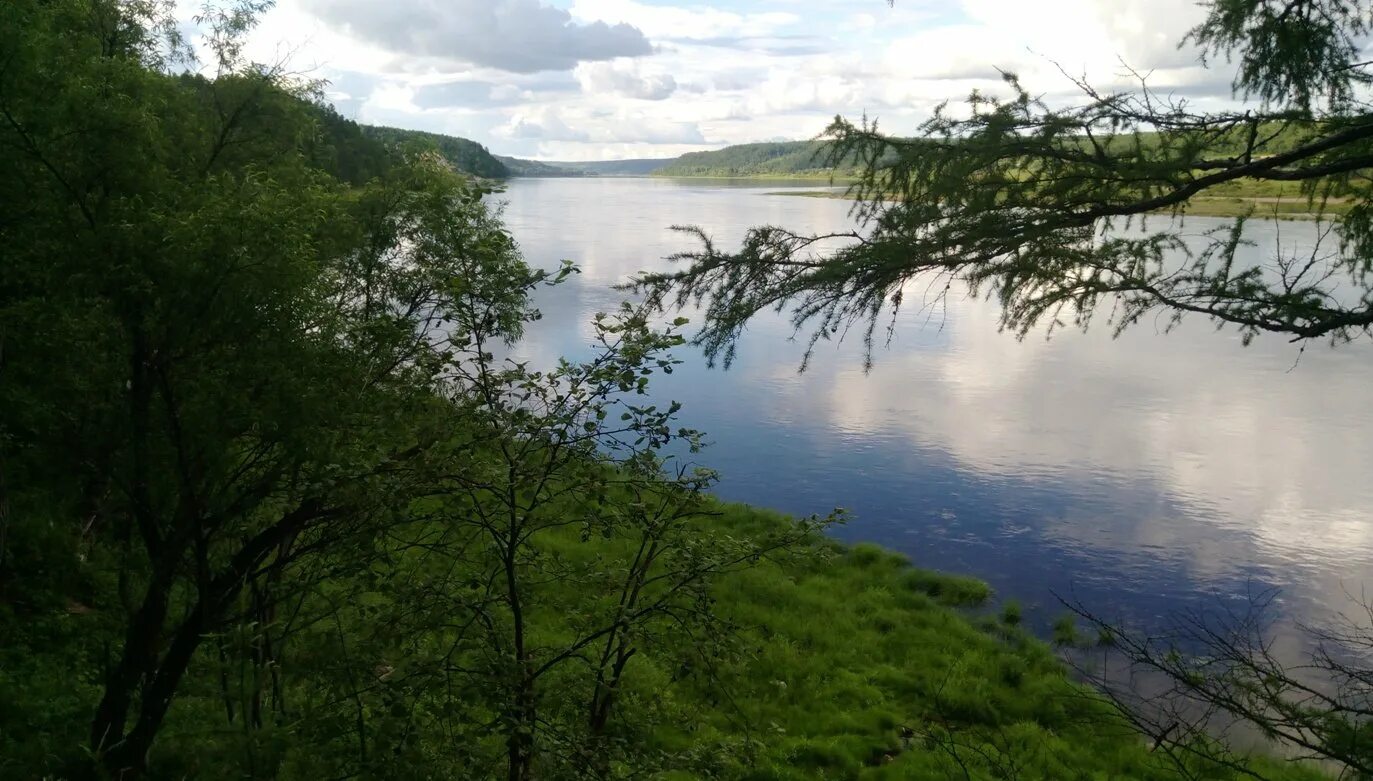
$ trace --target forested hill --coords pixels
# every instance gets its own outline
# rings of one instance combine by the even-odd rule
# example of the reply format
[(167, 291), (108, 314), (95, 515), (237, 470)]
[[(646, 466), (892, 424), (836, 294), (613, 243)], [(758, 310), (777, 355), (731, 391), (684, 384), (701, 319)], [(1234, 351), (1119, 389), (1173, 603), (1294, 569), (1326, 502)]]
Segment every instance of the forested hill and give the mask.
[(607, 176), (646, 176), (677, 161), (673, 158), (642, 158), (633, 159), (598, 161), (551, 161), (546, 165), (590, 175)]
[(538, 161), (493, 154), (480, 144), (463, 138), (428, 132), (376, 126), (363, 126), (367, 136), (381, 141), (390, 146), (416, 142), (433, 146), (459, 171), (488, 178), (527, 177), (633, 176), (775, 176), (779, 177), (844, 175), (852, 172), (847, 165), (836, 170), (825, 167), (824, 141), (771, 142), (731, 146), (712, 151), (688, 153), (676, 158), (649, 158), (597, 161)]
[(657, 175), (672, 176), (824, 176), (848, 171), (847, 166), (835, 171), (825, 166), (824, 141), (793, 141), (759, 143), (736, 145), (713, 151), (687, 153), (652, 172)]
[(361, 131), (365, 136), (390, 148), (415, 143), (432, 146), (458, 171), (486, 178), (609, 176), (703, 176), (820, 177), (854, 173), (852, 165), (832, 169), (825, 166), (824, 141), (769, 142), (731, 146), (712, 151), (688, 153), (676, 158), (647, 158), (599, 161), (537, 161), (493, 154), (481, 144), (464, 138), (429, 132), (381, 126), (364, 126)]
[[(853, 159), (834, 167), (827, 166), (826, 141), (788, 141), (742, 144), (709, 151), (687, 153), (675, 158), (648, 158), (596, 161), (539, 161), (492, 154), (486, 147), (469, 139), (435, 133), (381, 126), (358, 126), (325, 108), (321, 121), (328, 139), (340, 149), (339, 168), (359, 167), (359, 172), (341, 171), (339, 175), (351, 181), (360, 172), (377, 168), (386, 149), (414, 143), (432, 146), (459, 171), (484, 178), (614, 176), (749, 177), (813, 178), (857, 176), (859, 167)], [(1300, 129), (1265, 127), (1271, 146), (1278, 148), (1294, 146), (1301, 138)], [(1106, 147), (1142, 143), (1146, 149), (1159, 143), (1151, 133), (1138, 137), (1105, 139)], [(1238, 152), (1244, 145), (1237, 129), (1232, 147)]]
[(381, 126), (363, 126), (365, 134), (382, 142), (388, 146), (396, 146), (413, 143), (432, 145), (454, 168), (462, 172), (486, 178), (504, 178), (510, 176), (511, 172), (504, 163), (479, 143), (463, 138), (428, 132)]
[(653, 173), (658, 169), (676, 161), (672, 158), (633, 159), (598, 161), (535, 161), (497, 155), (496, 158), (506, 166), (511, 176), (548, 177), (609, 176), (645, 176)]
[(481, 144), (464, 138), (429, 132), (381, 126), (362, 126), (365, 135), (390, 147), (416, 143), (432, 146), (459, 171), (486, 178), (532, 177), (625, 176), (644, 176), (676, 161), (670, 158), (593, 161), (545, 162), (493, 154)]
[(583, 171), (569, 169), (558, 164), (544, 162), (497, 155), (496, 159), (504, 164), (511, 177), (574, 177), (586, 175)]

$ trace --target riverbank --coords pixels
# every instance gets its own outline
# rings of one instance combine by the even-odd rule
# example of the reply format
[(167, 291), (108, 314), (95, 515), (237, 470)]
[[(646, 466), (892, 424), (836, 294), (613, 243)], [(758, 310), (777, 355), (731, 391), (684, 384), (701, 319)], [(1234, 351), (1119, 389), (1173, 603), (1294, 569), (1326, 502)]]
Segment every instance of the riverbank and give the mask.
[[(1339, 219), (1352, 208), (1352, 202), (1344, 199), (1331, 199), (1323, 204), (1312, 204), (1305, 197), (1257, 196), (1196, 196), (1189, 200), (1180, 213), (1184, 215), (1214, 217), (1254, 216), (1262, 218), (1296, 220)], [(846, 191), (783, 190), (764, 193), (770, 195), (847, 200), (854, 200)], [(1157, 210), (1162, 214), (1171, 213), (1171, 210)]]
[[(826, 541), (811, 556), (784, 562), (763, 562), (718, 584), (718, 607), (741, 628), (749, 652), (717, 672), (731, 702), (714, 701), (705, 689), (687, 691), (678, 704), (701, 713), (700, 725), (691, 732), (663, 732), (654, 737), (666, 747), (756, 741), (757, 766), (750, 768), (728, 762), (720, 777), (783, 779), (846, 778), (923, 779), (996, 778), (998, 762), (1015, 763), (1023, 778), (1169, 779), (1178, 777), (1095, 693), (1072, 681), (1054, 650), (1019, 626), (1019, 610), (1012, 604), (993, 606), (991, 589), (975, 579), (913, 568), (905, 558), (873, 545), (848, 546)], [(788, 520), (782, 515), (740, 505), (726, 505), (721, 520), (739, 533), (757, 534)], [(1323, 776), (1296, 766), (1278, 768), (1260, 760), (1271, 779), (1315, 779)], [(1246, 777), (1237, 773), (1202, 776), (1216, 779)]]

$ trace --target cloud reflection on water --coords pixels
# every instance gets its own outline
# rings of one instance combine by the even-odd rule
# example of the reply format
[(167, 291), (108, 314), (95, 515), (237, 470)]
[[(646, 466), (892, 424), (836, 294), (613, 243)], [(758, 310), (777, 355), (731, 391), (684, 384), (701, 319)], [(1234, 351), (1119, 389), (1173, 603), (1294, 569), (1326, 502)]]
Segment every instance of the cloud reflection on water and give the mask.
[[(806, 375), (796, 375), (804, 345), (788, 341), (790, 326), (780, 317), (763, 317), (750, 328), (732, 371), (708, 370), (694, 352), (679, 372), (656, 381), (658, 394), (685, 402), (685, 423), (708, 430), (718, 444), (703, 459), (723, 471), (722, 495), (804, 513), (844, 504), (859, 515), (845, 537), (874, 540), (909, 553), (922, 564), (970, 571), (1033, 603), (1052, 603), (1047, 591), (1079, 590), (1135, 613), (1153, 614), (1175, 599), (1234, 593), (1251, 582), (1283, 586), (1291, 611), (1306, 619), (1358, 592), (1373, 568), (1373, 415), (1367, 401), (1373, 375), (1369, 345), (1298, 348), (1280, 339), (1261, 338), (1245, 349), (1236, 335), (1195, 319), (1164, 336), (1146, 322), (1113, 340), (1104, 321), (1088, 334), (1065, 328), (1046, 341), (1039, 333), (1020, 341), (998, 330), (995, 306), (953, 294), (944, 310), (901, 318), (891, 349), (879, 352), (874, 370), (863, 373), (859, 340), (820, 347)], [(833, 231), (848, 225), (846, 202), (766, 195), (776, 184), (743, 188), (656, 180), (515, 181), (507, 195), (511, 228), (533, 262), (547, 266), (566, 256), (582, 265), (583, 276), (539, 299), (546, 320), (532, 330), (521, 354), (542, 361), (586, 350), (591, 315), (613, 308), (624, 295), (609, 286), (685, 246), (667, 226), (686, 221), (704, 226), (726, 247), (756, 223)], [(1277, 226), (1257, 224), (1253, 253), (1272, 251)], [(1281, 225), (1284, 242), (1311, 241), (1316, 233), (1308, 224)], [(1199, 232), (1221, 223), (1194, 217), (1188, 227)]]

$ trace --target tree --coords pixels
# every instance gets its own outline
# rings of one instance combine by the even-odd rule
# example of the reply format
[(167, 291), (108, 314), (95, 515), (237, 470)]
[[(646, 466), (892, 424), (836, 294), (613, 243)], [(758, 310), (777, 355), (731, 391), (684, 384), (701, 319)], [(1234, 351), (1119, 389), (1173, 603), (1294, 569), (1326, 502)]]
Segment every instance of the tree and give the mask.
[[(788, 310), (797, 331), (810, 329), (811, 344), (860, 327), (871, 355), (875, 331), (886, 316), (896, 317), (912, 282), (939, 295), (956, 283), (1001, 302), (1004, 326), (1022, 336), (1037, 323), (1087, 325), (1095, 311), (1109, 305), (1112, 328), (1124, 329), (1155, 310), (1175, 319), (1193, 313), (1239, 329), (1246, 339), (1264, 331), (1299, 339), (1355, 339), (1373, 326), (1373, 292), (1368, 275), (1373, 248), (1373, 192), (1367, 172), (1373, 165), (1373, 116), (1365, 99), (1369, 63), (1357, 61), (1361, 36), (1368, 32), (1369, 4), (1347, 0), (1216, 0), (1187, 40), (1201, 47), (1205, 61), (1219, 57), (1239, 63), (1234, 89), (1251, 103), (1246, 110), (1198, 114), (1183, 100), (1154, 92), (1142, 76), (1135, 92), (1105, 93), (1078, 79), (1082, 99), (1076, 106), (1052, 106), (1033, 96), (1012, 73), (1004, 76), (1009, 98), (972, 93), (963, 116), (942, 107), (911, 139), (885, 136), (874, 121), (836, 119), (825, 132), (832, 162), (859, 157), (865, 170), (852, 189), (857, 230), (818, 237), (776, 226), (754, 227), (736, 252), (719, 249), (700, 229), (687, 228), (702, 245), (677, 257), (680, 269), (640, 277), (633, 285), (662, 305), (704, 304), (706, 319), (697, 339), (710, 357), (729, 362), (744, 324), (764, 309)], [(1338, 199), (1349, 211), (1333, 229), (1337, 245), (1304, 257), (1278, 257), (1259, 267), (1236, 261), (1245, 219), (1189, 248), (1182, 240), (1180, 219), (1143, 219), (1154, 211), (1180, 218), (1194, 196), (1235, 187), (1291, 183), (1317, 210)], [(1144, 235), (1124, 235), (1117, 230), (1134, 222), (1146, 228)]]
[[(470, 468), (448, 475), (450, 487), (436, 516), (462, 539), (467, 575), (483, 585), (474, 630), (477, 681), (466, 688), (491, 701), (503, 728), (506, 778), (516, 781), (542, 776), (611, 778), (613, 759), (626, 760), (635, 773), (644, 772), (654, 760), (615, 736), (613, 719), (638, 653), (673, 648), (708, 657), (725, 628), (713, 609), (712, 584), (721, 575), (810, 544), (833, 517), (789, 525), (781, 533), (741, 539), (708, 524), (713, 512), (706, 492), (715, 475), (664, 453), (674, 443), (693, 453), (700, 448), (700, 433), (672, 425), (680, 404), (661, 407), (643, 401), (650, 376), (678, 364), (669, 351), (684, 341), (673, 329), (653, 330), (645, 313), (626, 304), (615, 314), (596, 317), (597, 358), (581, 364), (564, 360), (547, 373), (495, 355), (489, 315), (476, 306), (461, 310), (457, 390), (476, 418), (451, 445), (470, 457)], [(594, 545), (548, 551), (560, 535), (573, 535)]]
[[(653, 330), (645, 313), (627, 309), (599, 321), (600, 357), (541, 371), (500, 356), (537, 314), (528, 301), (532, 289), (569, 273), (531, 270), (485, 198), (492, 191), (453, 170), (485, 149), (383, 142), (317, 104), (316, 86), (242, 59), (241, 40), (267, 2), (239, 0), (203, 12), (214, 76), (174, 71), (191, 64), (167, 3), (156, 0), (20, 0), (0, 7), (0, 348), (0, 634), (21, 639), (0, 646), (0, 684), (29, 700), (0, 710), (5, 767), (70, 777), (173, 776), (196, 763), (176, 752), (188, 724), (217, 733), (190, 754), (229, 745), (214, 767), (226, 775), (273, 776), (297, 762), (302, 777), (367, 774), (429, 777), (473, 774), (461, 759), (480, 759), (509, 779), (566, 772), (607, 778), (648, 753), (634, 745), (635, 677), (649, 648), (688, 667), (711, 654), (727, 628), (712, 609), (714, 578), (795, 546), (811, 546), (818, 523), (783, 523), (742, 540), (711, 526), (710, 472), (675, 466), (664, 448), (697, 445), (697, 434), (670, 425), (679, 408), (642, 402), (649, 374), (671, 370), (678, 336)], [(47, 687), (21, 681), (29, 671), (44, 675)], [(416, 718), (435, 729), (416, 738)]]
[[(454, 365), (448, 384), (456, 417), (449, 436), (426, 451), (433, 480), (411, 506), (409, 522), (389, 530), (389, 564), (334, 612), (344, 629), (321, 638), (331, 657), (348, 660), (344, 670), (324, 673), (316, 690), (337, 691), (338, 708), (381, 715), (350, 720), (353, 750), (333, 752), (309, 771), (330, 776), (372, 772), (390, 777), (460, 772), (470, 778), (609, 778), (643, 774), (672, 760), (637, 745), (659, 718), (635, 684), (636, 666), (678, 658), (685, 667), (710, 669), (733, 633), (715, 609), (715, 581), (761, 560), (807, 552), (833, 518), (811, 519), (742, 538), (712, 523), (719, 511), (706, 492), (714, 473), (680, 460), (699, 446), (699, 433), (672, 425), (680, 405), (657, 406), (645, 400), (649, 378), (678, 364), (669, 351), (684, 341), (672, 330), (653, 330), (644, 314), (627, 306), (596, 319), (597, 355), (585, 362), (562, 361), (546, 372), (503, 356), (515, 323), (501, 322), (488, 297), (474, 291), (452, 314)], [(443, 734), (439, 751), (418, 749), (419, 735)], [(326, 704), (314, 718), (331, 723), (349, 722)], [(522, 278), (528, 288), (550, 280), (532, 273)]]
[(183, 53), (166, 5), (154, 2), (22, 0), (0, 9), (0, 147), (5, 148), (0, 239), (8, 248), (0, 272), (0, 340), (5, 344), (0, 429), (12, 517), (32, 518), (25, 529), (59, 526), (112, 563), (119, 643), (93, 652), (101, 693), (89, 728), (89, 753), (112, 776), (139, 774), (195, 655), (207, 638), (238, 623), (245, 590), (270, 603), (264, 587), (312, 556), (364, 539), (392, 519), (408, 473), (401, 469), (437, 437), (433, 404), (448, 359), (431, 332), (468, 279), (484, 279), (494, 315), (518, 322), (525, 308), (521, 290), (497, 290), (512, 268), (525, 269), (512, 241), (482, 202), (483, 191), (431, 156), (413, 156), (363, 188), (348, 188), (318, 165), (319, 116), (308, 89), (274, 70), (241, 62), (237, 41), (265, 4), (245, 1), (204, 17), (220, 71), (213, 80), (164, 72)]

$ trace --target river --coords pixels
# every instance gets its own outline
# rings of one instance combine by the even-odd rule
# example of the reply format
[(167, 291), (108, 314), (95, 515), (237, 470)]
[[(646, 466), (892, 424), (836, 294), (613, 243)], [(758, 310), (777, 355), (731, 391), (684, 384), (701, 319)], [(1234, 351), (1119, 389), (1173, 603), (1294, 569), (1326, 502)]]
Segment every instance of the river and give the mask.
[[(952, 295), (942, 307), (901, 315), (891, 343), (865, 373), (860, 339), (821, 346), (804, 375), (797, 371), (804, 348), (781, 316), (760, 317), (745, 334), (732, 369), (708, 368), (698, 351), (683, 348), (677, 372), (653, 379), (655, 397), (683, 402), (682, 424), (707, 431), (712, 445), (697, 458), (722, 473), (718, 495), (802, 515), (844, 506), (854, 519), (835, 533), (847, 541), (873, 541), (906, 554), (918, 565), (977, 576), (991, 583), (1001, 599), (1017, 599), (1040, 628), (1062, 612), (1058, 596), (1074, 599), (1109, 617), (1150, 624), (1179, 609), (1233, 601), (1275, 587), (1283, 623), (1325, 624), (1373, 579), (1373, 348), (1366, 344), (1297, 346), (1280, 337), (1259, 338), (1245, 348), (1237, 334), (1196, 318), (1165, 334), (1162, 321), (1147, 321), (1114, 339), (1104, 321), (1086, 333), (1070, 328), (1020, 339), (999, 330), (995, 304)], [(507, 222), (531, 264), (548, 268), (567, 258), (583, 273), (537, 300), (544, 317), (518, 349), (536, 362), (589, 354), (592, 314), (613, 309), (626, 295), (611, 287), (641, 269), (662, 268), (667, 255), (692, 246), (671, 224), (700, 224), (728, 248), (752, 225), (775, 224), (802, 230), (837, 230), (850, 226), (847, 201), (770, 194), (787, 185), (646, 179), (515, 179), (504, 194)], [(1249, 227), (1253, 254), (1309, 245), (1317, 235), (1311, 222), (1257, 222)], [(1224, 222), (1189, 217), (1187, 232), (1200, 233)]]

